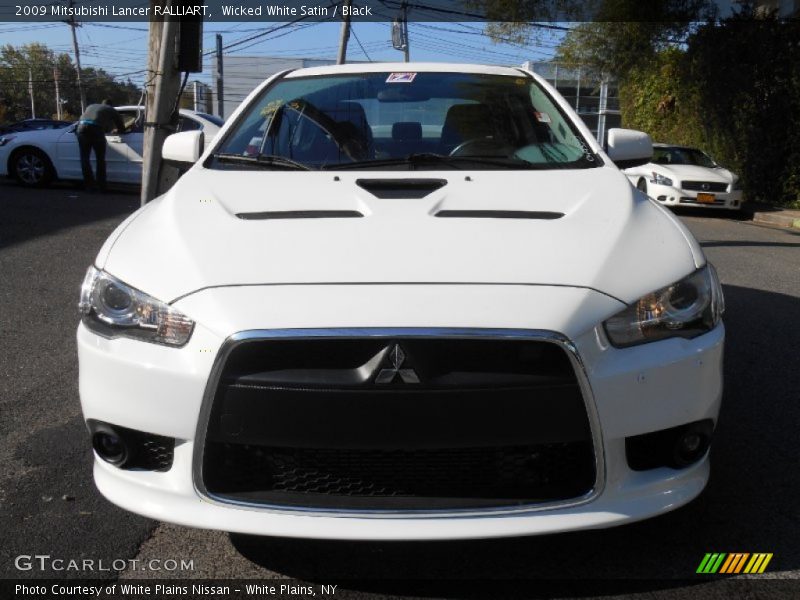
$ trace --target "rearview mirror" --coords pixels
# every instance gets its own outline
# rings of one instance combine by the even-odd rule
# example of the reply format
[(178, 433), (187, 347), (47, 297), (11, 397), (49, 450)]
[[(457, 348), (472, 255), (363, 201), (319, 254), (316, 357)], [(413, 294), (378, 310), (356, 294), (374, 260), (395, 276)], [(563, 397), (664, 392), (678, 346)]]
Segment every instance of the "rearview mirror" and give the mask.
[(416, 86), (410, 87), (402, 84), (398, 85), (391, 84), (379, 91), (376, 96), (377, 100), (381, 103), (388, 102), (388, 103), (397, 102), (419, 102), (431, 100), (431, 95), (422, 86)]
[(619, 168), (623, 169), (642, 165), (651, 161), (653, 153), (652, 139), (649, 135), (643, 132), (629, 129), (613, 128), (608, 131), (606, 151), (609, 157)]
[(183, 166), (193, 165), (199, 159), (203, 152), (204, 148), (204, 139), (203, 132), (195, 130), (172, 134), (165, 139), (162, 150), (162, 156), (163, 160)]

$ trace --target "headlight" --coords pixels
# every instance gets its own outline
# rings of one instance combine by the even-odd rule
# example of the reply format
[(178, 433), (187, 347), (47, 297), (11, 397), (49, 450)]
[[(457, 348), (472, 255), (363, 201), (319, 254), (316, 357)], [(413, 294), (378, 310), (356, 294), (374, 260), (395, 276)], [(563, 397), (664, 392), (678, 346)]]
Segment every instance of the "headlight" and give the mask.
[(672, 186), (673, 184), (673, 180), (655, 172), (652, 172), (652, 177), (651, 182), (659, 185)]
[(604, 327), (610, 341), (615, 347), (626, 347), (672, 337), (693, 338), (711, 330), (720, 322), (724, 309), (724, 300), (721, 286), (714, 267), (710, 264), (678, 282), (646, 295), (637, 302), (606, 321)]
[(116, 278), (93, 267), (89, 267), (82, 286), (79, 307), (85, 326), (101, 335), (108, 337), (125, 337), (172, 346), (182, 346), (188, 342), (194, 327), (194, 322), (177, 310), (162, 302), (129, 286)]

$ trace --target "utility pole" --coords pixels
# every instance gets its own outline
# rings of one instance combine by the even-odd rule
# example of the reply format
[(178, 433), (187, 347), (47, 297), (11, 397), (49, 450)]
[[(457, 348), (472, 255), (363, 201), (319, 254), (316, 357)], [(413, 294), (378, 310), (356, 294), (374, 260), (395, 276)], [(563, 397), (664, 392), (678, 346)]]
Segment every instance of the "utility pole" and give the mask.
[[(77, 81), (81, 105), (81, 112), (83, 113), (86, 108), (86, 99), (85, 92), (82, 85), (80, 55), (76, 32), (77, 25), (74, 15), (71, 15), (67, 22), (71, 28), (76, 65)], [(70, 0), (69, 7), (72, 8), (75, 4), (74, 0)]]
[(343, 21), (341, 30), (337, 60), (337, 64), (343, 64), (346, 62), (347, 46), (349, 41), (350, 31), (350, 14), (351, 0), (345, 0), (342, 11), (343, 11)]
[(404, 55), (404, 61), (409, 63), (409, 51), (408, 28), (408, 9), (405, 0), (401, 6), (399, 15), (393, 20), (392, 27), (392, 45), (396, 50), (403, 51)]
[(224, 108), (223, 75), (223, 53), (222, 34), (216, 34), (216, 64), (217, 86), (217, 108), (218, 116), (222, 119), (224, 119)]
[(402, 6), (403, 18), (404, 37), (405, 41), (404, 50), (404, 62), (410, 62), (410, 42), (408, 32), (408, 8), (406, 2), (404, 1)]
[(193, 93), (193, 110), (197, 112), (203, 112), (200, 107), (199, 94), (199, 81), (192, 81)]
[(58, 120), (62, 120), (62, 108), (60, 95), (59, 80), (59, 72), (57, 67), (53, 67), (53, 73), (55, 89), (56, 111)]
[(30, 66), (28, 70), (29, 72), (29, 78), (28, 87), (31, 105), (31, 110), (32, 118), (34, 119), (36, 118), (34, 98), (34, 92), (32, 72)]
[[(180, 73), (177, 69), (176, 54), (176, 45), (178, 40), (179, 22), (171, 17), (166, 17), (163, 21), (151, 20), (149, 26), (148, 80), (146, 84), (147, 100), (145, 111), (145, 126), (143, 152), (143, 166), (141, 196), (142, 205), (154, 199), (159, 193), (168, 171), (162, 168), (162, 158), (161, 151), (165, 138), (170, 132), (170, 126), (180, 87)], [(153, 7), (163, 0), (150, 0), (151, 12)], [(167, 6), (173, 4), (168, 0)]]

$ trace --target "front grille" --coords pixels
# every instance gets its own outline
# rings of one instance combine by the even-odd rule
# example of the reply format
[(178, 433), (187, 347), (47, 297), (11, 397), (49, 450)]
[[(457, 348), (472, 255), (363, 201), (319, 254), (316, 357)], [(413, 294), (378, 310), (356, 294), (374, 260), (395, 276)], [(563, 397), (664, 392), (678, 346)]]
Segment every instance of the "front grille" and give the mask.
[(683, 181), (681, 184), (681, 189), (693, 191), (708, 192), (726, 192), (728, 189), (728, 184), (723, 182), (714, 182), (692, 181)]
[(540, 502), (580, 496), (590, 489), (594, 481), (593, 453), (590, 441), (569, 443), (483, 448), (403, 449), (339, 449), (279, 448), (251, 445), (213, 444), (205, 461), (210, 475), (204, 482), (219, 494), (244, 500), (264, 499), (264, 491), (269, 490), (272, 503), (316, 508), (357, 507), (374, 507), (377, 499), (383, 508), (416, 506), (428, 508), (489, 505)]
[(270, 505), (340, 509), (429, 509), (510, 506), (575, 498), (590, 492), (595, 482), (595, 459), (589, 422), (581, 391), (569, 358), (557, 344), (525, 339), (396, 338), (329, 338), (256, 340), (241, 343), (230, 352), (222, 369), (210, 409), (202, 456), (201, 489), (220, 499)]

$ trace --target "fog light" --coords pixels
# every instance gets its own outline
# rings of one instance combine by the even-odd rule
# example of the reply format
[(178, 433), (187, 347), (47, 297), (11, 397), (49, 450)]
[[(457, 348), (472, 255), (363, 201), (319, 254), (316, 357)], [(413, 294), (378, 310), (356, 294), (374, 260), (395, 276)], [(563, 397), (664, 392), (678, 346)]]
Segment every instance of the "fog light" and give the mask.
[(104, 461), (119, 468), (129, 470), (143, 470), (164, 472), (169, 470), (172, 465), (176, 440), (173, 438), (127, 428), (114, 424), (88, 419), (87, 424), (90, 433), (92, 446), (98, 457)]
[(93, 435), (92, 440), (93, 448), (102, 459), (111, 464), (118, 466), (124, 465), (128, 458), (128, 450), (123, 440), (112, 431), (98, 431)]
[(630, 468), (635, 471), (640, 471), (662, 467), (668, 467), (676, 469), (685, 468), (700, 461), (709, 449), (713, 432), (713, 421), (705, 419), (680, 426), (626, 438), (626, 456)]
[(704, 455), (708, 448), (708, 437), (701, 432), (689, 430), (679, 437), (675, 445), (673, 453), (673, 465), (679, 467), (685, 467), (697, 461)]

